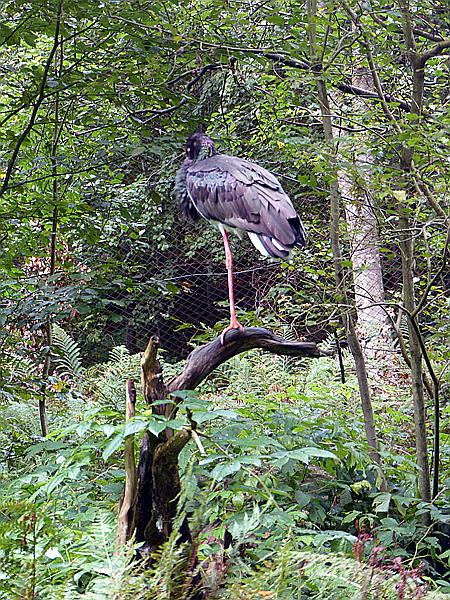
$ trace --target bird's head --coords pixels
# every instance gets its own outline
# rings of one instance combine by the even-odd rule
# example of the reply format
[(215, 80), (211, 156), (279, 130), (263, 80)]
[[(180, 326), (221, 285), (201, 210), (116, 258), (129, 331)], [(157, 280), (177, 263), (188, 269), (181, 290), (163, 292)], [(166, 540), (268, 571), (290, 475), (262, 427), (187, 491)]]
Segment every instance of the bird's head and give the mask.
[(203, 133), (193, 133), (187, 140), (185, 149), (187, 158), (195, 162), (207, 158), (217, 153), (212, 139)]

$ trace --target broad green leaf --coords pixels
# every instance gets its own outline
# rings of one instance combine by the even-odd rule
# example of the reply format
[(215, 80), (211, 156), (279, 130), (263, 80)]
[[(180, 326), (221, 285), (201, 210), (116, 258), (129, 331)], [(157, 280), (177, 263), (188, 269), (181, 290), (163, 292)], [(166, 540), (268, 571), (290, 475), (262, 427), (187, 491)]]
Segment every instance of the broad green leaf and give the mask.
[(237, 472), (241, 469), (242, 465), (239, 461), (236, 460), (231, 462), (226, 463), (222, 463), (216, 466), (213, 470), (211, 474), (214, 480), (221, 481), (226, 477), (232, 474)]
[(373, 503), (375, 512), (388, 512), (392, 496), (392, 494), (388, 492), (384, 492), (379, 494), (374, 498)]
[(123, 439), (122, 435), (115, 435), (109, 442), (106, 446), (102, 454), (102, 457), (105, 462), (118, 448), (120, 448), (123, 444)]
[(342, 524), (354, 523), (354, 522), (361, 514), (361, 512), (356, 510), (353, 510), (345, 516), (342, 520)]

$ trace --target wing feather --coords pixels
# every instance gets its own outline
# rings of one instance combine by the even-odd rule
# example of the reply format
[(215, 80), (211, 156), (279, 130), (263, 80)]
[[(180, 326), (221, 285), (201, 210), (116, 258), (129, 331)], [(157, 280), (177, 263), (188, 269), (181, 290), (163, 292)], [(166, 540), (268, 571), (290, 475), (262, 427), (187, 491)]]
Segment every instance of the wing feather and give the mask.
[(256, 163), (225, 155), (215, 155), (204, 160), (199, 161), (188, 168), (186, 176), (186, 185), (190, 196), (198, 212), (205, 217), (219, 222), (233, 228), (237, 228), (256, 235), (266, 250), (273, 256), (285, 256), (294, 245), (304, 246), (305, 240), (305, 230), (289, 198), (274, 175)]

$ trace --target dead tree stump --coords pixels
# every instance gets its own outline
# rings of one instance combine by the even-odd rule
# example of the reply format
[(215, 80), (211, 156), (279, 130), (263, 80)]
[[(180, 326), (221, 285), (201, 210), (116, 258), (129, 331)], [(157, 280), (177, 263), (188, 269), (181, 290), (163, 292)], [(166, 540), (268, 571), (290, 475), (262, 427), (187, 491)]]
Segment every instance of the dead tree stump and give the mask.
[[(168, 428), (156, 435), (147, 430), (141, 440), (139, 461), (137, 470), (130, 458), (130, 444), (126, 444), (126, 482), (119, 515), (117, 542), (122, 544), (134, 534), (136, 541), (141, 542), (149, 553), (155, 550), (169, 538), (177, 510), (177, 499), (181, 490), (178, 468), (178, 456), (192, 436), (192, 427), (174, 432)], [(175, 418), (180, 399), (170, 395), (179, 390), (193, 390), (216, 368), (234, 356), (253, 348), (259, 348), (275, 354), (314, 358), (331, 354), (321, 351), (313, 342), (294, 342), (285, 340), (262, 328), (246, 328), (242, 331), (234, 330), (227, 334), (225, 342), (222, 346), (220, 337), (194, 350), (186, 360), (183, 370), (168, 383), (164, 383), (160, 365), (157, 357), (158, 339), (152, 336), (141, 360), (141, 382), (145, 402), (152, 406), (153, 413)], [(180, 542), (192, 539), (186, 518), (180, 529)], [(134, 386), (127, 382), (127, 406), (135, 397)], [(127, 415), (132, 414), (127, 408)]]

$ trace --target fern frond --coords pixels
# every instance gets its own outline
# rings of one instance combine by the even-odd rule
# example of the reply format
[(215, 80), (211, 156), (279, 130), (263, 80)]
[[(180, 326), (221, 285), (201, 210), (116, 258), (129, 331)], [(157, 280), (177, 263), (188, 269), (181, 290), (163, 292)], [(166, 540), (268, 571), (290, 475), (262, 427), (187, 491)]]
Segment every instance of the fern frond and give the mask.
[(35, 362), (28, 357), (24, 356), (15, 355), (11, 358), (9, 366), (11, 378), (22, 381), (30, 378), (30, 376), (38, 375), (38, 368)]
[(120, 345), (115, 347), (110, 351), (109, 358), (109, 362), (120, 363), (124, 362), (123, 361), (131, 356), (129, 351), (126, 346), (122, 345)]
[(64, 375), (74, 379), (81, 376), (84, 370), (81, 361), (81, 351), (77, 342), (57, 324), (53, 324), (52, 328), (53, 342), (53, 348), (56, 353), (54, 357), (54, 364), (60, 375)]

